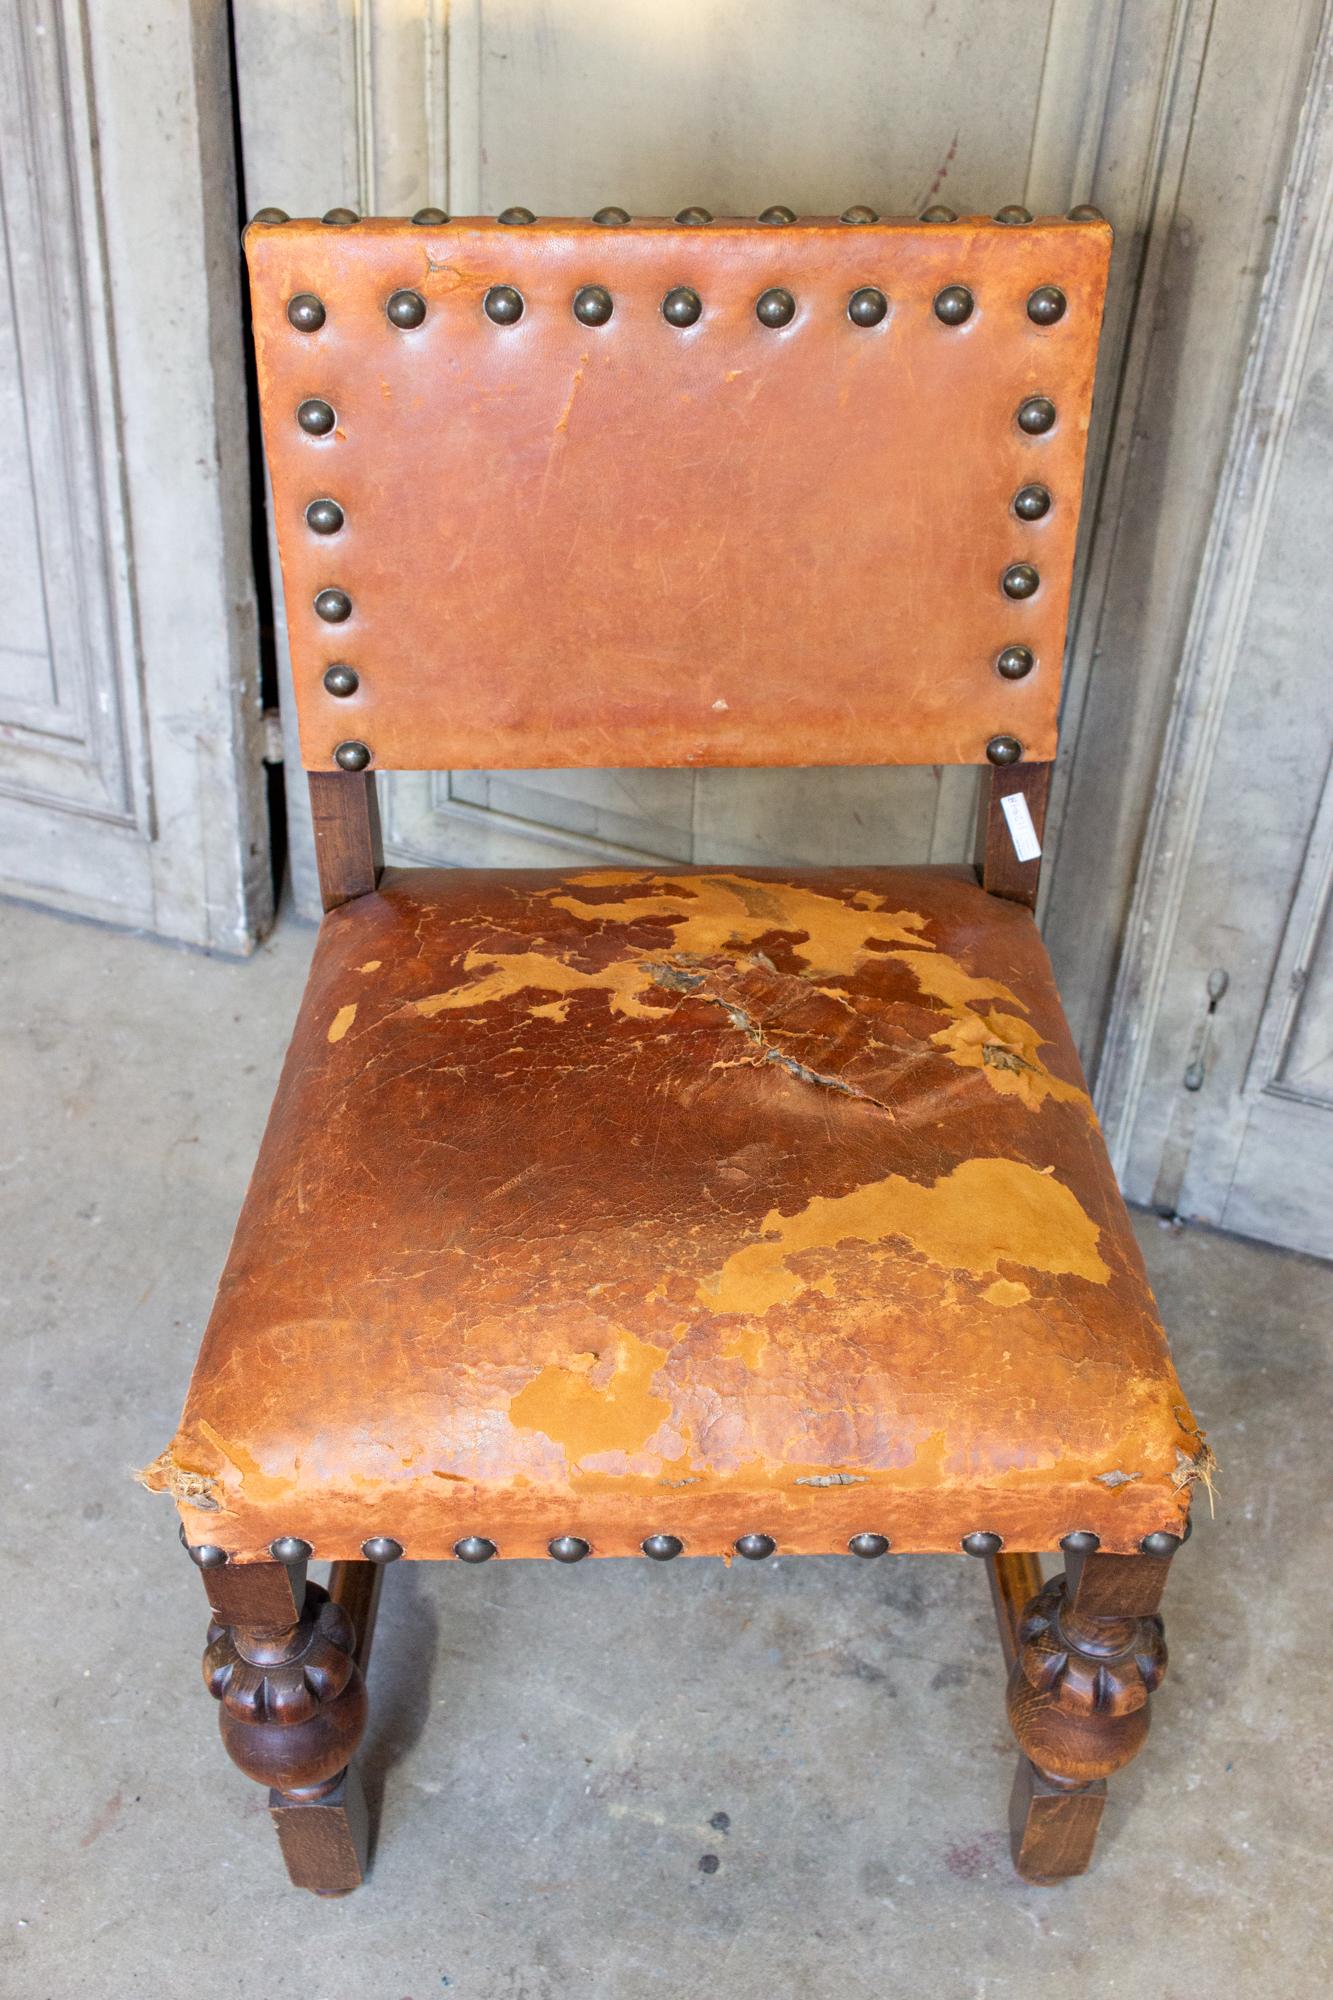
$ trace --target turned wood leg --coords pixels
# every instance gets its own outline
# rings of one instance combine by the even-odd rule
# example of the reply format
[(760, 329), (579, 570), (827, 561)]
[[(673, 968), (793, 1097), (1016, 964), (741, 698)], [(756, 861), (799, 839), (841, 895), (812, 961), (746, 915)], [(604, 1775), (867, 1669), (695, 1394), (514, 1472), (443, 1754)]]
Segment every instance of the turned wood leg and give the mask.
[[(1012, 1629), (1007, 1714), (1023, 1754), (1010, 1806), (1014, 1867), (1028, 1880), (1046, 1884), (1083, 1872), (1089, 1865), (1105, 1799), (1106, 1779), (1136, 1756), (1148, 1733), (1148, 1698), (1162, 1680), (1168, 1660), (1158, 1609), (1170, 1561), (1144, 1556), (1125, 1557), (1071, 1553), (1066, 1572), (1037, 1590)], [(1012, 1588), (1003, 1597), (993, 1570), (998, 1610), (1014, 1601)]]
[(304, 1563), (229, 1566), (203, 1570), (213, 1615), (203, 1665), (205, 1683), (218, 1701), (223, 1747), (246, 1775), (270, 1787), (269, 1806), (292, 1882), (322, 1895), (340, 1895), (360, 1885), (367, 1867), (368, 1823), (364, 1796), (351, 1759), (365, 1729), (368, 1706), (363, 1669), (368, 1657), (382, 1571), (368, 1562), (334, 1565), (329, 1591), (306, 1581)]

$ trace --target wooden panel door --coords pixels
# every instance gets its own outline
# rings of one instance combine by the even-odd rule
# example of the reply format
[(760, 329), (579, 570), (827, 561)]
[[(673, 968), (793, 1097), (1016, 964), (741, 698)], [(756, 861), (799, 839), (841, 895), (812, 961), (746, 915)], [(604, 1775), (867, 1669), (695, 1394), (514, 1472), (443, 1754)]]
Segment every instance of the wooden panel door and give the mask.
[[(1247, 342), (1320, 0), (1295, 0), (1256, 37), (1250, 0), (831, 0), (673, 0), (547, 0), (308, 0), (298, 9), (234, 0), (247, 201), (309, 215), (341, 202), (365, 212), (408, 212), (427, 201), (462, 214), (522, 203), (540, 214), (589, 213), (607, 202), (658, 215), (697, 202), (717, 213), (754, 214), (773, 202), (827, 215), (860, 200), (885, 213), (914, 213), (932, 201), (989, 212), (1010, 201), (1051, 213), (1091, 200), (1116, 222), (1118, 237), (1092, 447), (1083, 575), (1068, 657), (1065, 735), (1048, 833), (1048, 934), (1087, 1060), (1096, 1059), (1153, 790), (1197, 563)], [(795, 772), (443, 773), (382, 779), (390, 856), (457, 863), (553, 865), (584, 860), (789, 862), (954, 859), (968, 851), (976, 778), (959, 770)], [(293, 824), (294, 877), (302, 908), (318, 908), (307, 830)], [(1265, 141), (1236, 148), (1239, 118)], [(1161, 562), (1142, 559), (1156, 536)]]
[(1333, 507), (1328, 468), (1333, 426), (1333, 8), (1326, 17), (1261, 310), (1260, 334), (1239, 407), (1184, 664), (1173, 737), (1113, 1020), (1104, 1090), (1117, 1115), (1121, 1167), (1131, 1193), (1169, 1213), (1333, 1258), (1333, 687), (1329, 635), (1333, 628)]
[(244, 380), (239, 336), (228, 43), (220, 10), (183, 10), (164, 0), (115, 11), (78, 0), (31, 0), (0, 10), (0, 191), (5, 269), (0, 287), (0, 513), (6, 533), (5, 616), (0, 632), (0, 891), (225, 951), (247, 949), (271, 911), (248, 513)]

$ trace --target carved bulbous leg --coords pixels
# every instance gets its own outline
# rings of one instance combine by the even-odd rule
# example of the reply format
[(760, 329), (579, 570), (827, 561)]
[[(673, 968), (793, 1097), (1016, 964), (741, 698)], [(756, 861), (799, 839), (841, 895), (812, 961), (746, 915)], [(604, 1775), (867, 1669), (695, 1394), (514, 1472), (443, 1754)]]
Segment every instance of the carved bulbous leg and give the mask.
[(316, 1585), (307, 1585), (301, 1619), (287, 1630), (210, 1625), (204, 1661), (205, 1684), (219, 1701), (222, 1739), (230, 1757), (249, 1776), (294, 1799), (317, 1799), (331, 1791), (350, 1760), (364, 1730), (368, 1709), (365, 1684), (355, 1662), (356, 1632), (347, 1612)]
[(1072, 1589), (1065, 1577), (1056, 1577), (1029, 1603), (1019, 1623), (1007, 1703), (1011, 1726), (1023, 1753), (1011, 1814), (1015, 1867), (1028, 1879), (1051, 1882), (1083, 1871), (1088, 1866), (1105, 1796), (1105, 1780), (1137, 1755), (1148, 1733), (1148, 1699), (1164, 1677), (1167, 1661), (1162, 1621), (1155, 1613), (1112, 1612), (1101, 1598), (1099, 1614), (1081, 1608), (1077, 1576)]
[(382, 1571), (366, 1562), (334, 1565), (330, 1592), (304, 1582), (304, 1564), (286, 1568), (276, 1564), (206, 1570), (205, 1578), (214, 1612), (203, 1664), (205, 1684), (220, 1703), (220, 1729), (228, 1754), (246, 1775), (270, 1787), (269, 1805), (292, 1882), (323, 1895), (340, 1895), (359, 1885), (365, 1876), (369, 1828), (364, 1796), (351, 1759), (364, 1732), (369, 1704), (362, 1670), (368, 1655)]

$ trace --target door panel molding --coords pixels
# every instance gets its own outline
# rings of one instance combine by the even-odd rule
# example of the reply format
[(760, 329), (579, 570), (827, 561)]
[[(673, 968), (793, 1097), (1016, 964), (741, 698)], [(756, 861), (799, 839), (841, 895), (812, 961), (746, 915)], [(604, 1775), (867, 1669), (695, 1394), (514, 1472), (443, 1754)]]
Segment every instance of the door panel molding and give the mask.
[(0, 356), (4, 393), (27, 421), (6, 420), (5, 501), (12, 536), (24, 536), (27, 632), (8, 666), (24, 678), (0, 697), (0, 891), (220, 950), (247, 950), (272, 913), (259, 730), (258, 650), (249, 559), (244, 382), (238, 316), (228, 42), (222, 10), (182, 9), (158, 0), (127, 13), (79, 0), (34, 0), (0, 11), (0, 70), (12, 84), (0, 103), (7, 297), (14, 342)]
[[(1326, 1098), (1292, 1088), (1283, 1067), (1306, 1005), (1326, 917), (1333, 850), (1326, 636), (1333, 604), (1327, 578), (1328, 507), (1323, 465), (1308, 462), (1319, 427), (1309, 402), (1333, 364), (1333, 7), (1325, 4), (1260, 304), (1256, 341), (1243, 382), (1194, 599), (1162, 772), (1108, 1031), (1101, 1095), (1116, 1137), (1115, 1161), (1132, 1195), (1225, 1225), (1259, 1211), (1237, 1182), (1243, 1149), (1284, 1097), (1329, 1117)], [(1330, 1253), (1325, 1215), (1319, 1246), (1294, 1214), (1289, 1223), (1267, 1218), (1275, 1238)], [(1213, 1029), (1200, 1033), (1209, 970), (1229, 976)], [(1299, 1175), (1308, 1119), (1291, 1131), (1287, 1177)], [(1291, 530), (1299, 518), (1312, 544), (1303, 550)], [(1268, 682), (1282, 691), (1279, 707), (1263, 702)], [(1277, 1129), (1263, 1143), (1278, 1161)], [(1183, 1089), (1191, 1060), (1197, 1089)], [(1297, 564), (1297, 589), (1282, 568)]]
[(16, 540), (19, 510), (32, 530), (24, 552), (36, 570), (29, 583), (39, 627), (26, 636), (45, 662), (45, 700), (0, 686), (0, 792), (10, 798), (127, 826), (140, 826), (152, 808), (145, 784), (136, 798), (124, 717), (122, 639), (133, 632), (132, 608), (103, 495), (117, 499), (117, 466), (107, 461), (99, 429), (94, 355), (105, 365), (110, 345), (103, 292), (84, 280), (103, 263), (95, 216), (80, 198), (78, 161), (89, 127), (87, 65), (69, 62), (57, 0), (35, 0), (35, 4), (0, 13), (0, 68), (13, 86), (0, 96), (0, 157), (3, 161), (5, 276), (13, 410), (7, 432), (9, 534)]

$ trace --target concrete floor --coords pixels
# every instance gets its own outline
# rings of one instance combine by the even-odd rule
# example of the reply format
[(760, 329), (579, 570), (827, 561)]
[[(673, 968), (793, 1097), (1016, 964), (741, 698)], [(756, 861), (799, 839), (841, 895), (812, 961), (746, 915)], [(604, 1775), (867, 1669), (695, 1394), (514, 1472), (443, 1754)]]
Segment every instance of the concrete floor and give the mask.
[(857, 2000), (1063, 1996), (1323, 1996), (1330, 1992), (1327, 1787), (1317, 1754), (1327, 1735), (1328, 1267), (1212, 1235), (1138, 1225), (1185, 1381), (1222, 1461), (1216, 1522), (1204, 1506), (1167, 1598), (1172, 1661), (1146, 1754), (1114, 1783), (1095, 1873), (1054, 1891), (1025, 1887), (1009, 1871), (1003, 1827), (1013, 1760), (1001, 1708), (1002, 1673), (981, 1566), (962, 1558), (721, 1564), (444, 1567), (390, 1571), (373, 1675), (367, 1774), (384, 1803), (371, 1885), (329, 1904), (286, 1888), (260, 1792), (227, 1763), (198, 1670), (206, 1608), (167, 1505), (131, 1482), (170, 1435), (300, 990), (312, 933), (288, 922), (251, 963), (223, 963), (13, 907), (0, 908), (6, 1126), (5, 1372), (11, 1388), (0, 1543), (8, 1704), (0, 1814), (0, 1994), (34, 2000), (262, 1996), (267, 2000), (556, 2000)]

